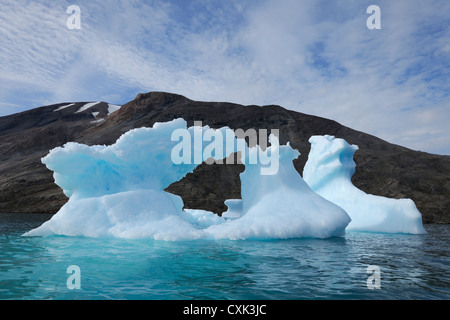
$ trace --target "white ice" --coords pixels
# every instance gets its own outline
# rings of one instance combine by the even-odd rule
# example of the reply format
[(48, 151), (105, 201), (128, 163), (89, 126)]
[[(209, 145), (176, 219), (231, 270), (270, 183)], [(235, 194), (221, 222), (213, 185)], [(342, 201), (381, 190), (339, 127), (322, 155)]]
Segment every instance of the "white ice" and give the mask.
[(102, 102), (91, 102), (93, 103), (88, 103), (84, 105), (82, 106), (84, 107), (78, 108), (80, 109), (76, 112), (74, 113), (79, 113), (89, 109), (90, 108)]
[[(85, 104), (80, 108), (74, 113), (79, 113), (84, 111), (100, 103), (101, 102), (92, 102), (90, 103)], [(109, 115), (119, 110), (121, 107), (120, 105), (108, 104), (108, 115)], [(55, 112), (60, 111), (67, 108), (72, 106), (76, 104), (72, 103), (70, 104), (64, 105), (52, 111)], [(98, 114), (98, 112), (93, 112), (94, 117), (96, 118)], [(99, 119), (102, 120), (104, 119)]]
[(72, 106), (76, 104), (72, 103), (70, 104), (64, 105), (54, 110), (53, 111), (53, 112), (57, 112)]
[(352, 220), (346, 230), (376, 232), (421, 234), (425, 233), (422, 223), (422, 216), (411, 199), (394, 199), (367, 194), (353, 185), (351, 179), (355, 171), (354, 153), (358, 150), (357, 146), (348, 144), (345, 140), (336, 138), (332, 136), (314, 136), (310, 138), (311, 150), (303, 172), (303, 178), (315, 192), (346, 210)]

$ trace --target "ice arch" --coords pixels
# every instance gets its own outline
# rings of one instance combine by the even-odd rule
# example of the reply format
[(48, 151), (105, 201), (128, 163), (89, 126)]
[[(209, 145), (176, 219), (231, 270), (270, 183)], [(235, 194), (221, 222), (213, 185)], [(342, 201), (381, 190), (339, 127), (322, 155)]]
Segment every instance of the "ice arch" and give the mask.
[[(185, 129), (193, 139), (199, 131), (211, 130), (207, 127), (187, 127), (186, 120), (179, 119), (164, 123), (157, 123), (151, 128), (134, 129), (124, 134), (112, 146), (88, 146), (76, 143), (68, 143), (64, 147), (53, 149), (42, 161), (54, 174), (55, 181), (70, 199), (51, 220), (24, 235), (31, 236), (60, 235), (73, 236), (141, 238), (150, 238), (158, 240), (179, 240), (207, 238), (222, 239), (261, 239), (311, 237), (324, 238), (343, 235), (350, 219), (345, 211), (312, 191), (294, 168), (292, 160), (300, 154), (288, 145), (279, 147), (277, 138), (273, 136), (271, 146), (264, 151), (258, 146), (239, 151), (237, 142), (234, 149), (226, 148), (227, 152), (220, 155), (227, 157), (231, 152), (244, 151), (243, 162), (247, 169), (241, 174), (242, 188), (242, 200), (235, 208), (241, 208), (232, 219), (219, 217), (210, 212), (198, 210), (183, 210), (182, 198), (163, 191), (167, 186), (193, 171), (198, 164), (194, 159), (189, 163), (175, 164), (171, 157), (171, 152), (178, 142), (170, 139), (175, 130)], [(272, 154), (279, 154), (279, 170), (270, 175), (261, 175), (261, 168), (268, 164), (248, 163), (254, 152), (260, 153), (266, 159)], [(192, 141), (191, 157), (205, 148)], [(223, 136), (229, 136), (229, 127), (219, 129)]]

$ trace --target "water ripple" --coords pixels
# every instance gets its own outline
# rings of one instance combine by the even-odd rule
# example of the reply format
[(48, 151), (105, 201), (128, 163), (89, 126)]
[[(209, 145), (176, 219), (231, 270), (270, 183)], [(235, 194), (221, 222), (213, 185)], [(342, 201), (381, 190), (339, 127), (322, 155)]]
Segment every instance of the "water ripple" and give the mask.
[[(35, 238), (21, 237), (22, 233), (41, 224), (46, 217), (34, 216), (1, 215), (0, 226), (0, 299), (287, 299), (450, 299), (450, 279), (448, 271), (450, 264), (450, 226), (426, 225), (427, 235), (398, 235), (349, 232), (343, 237), (323, 240), (305, 239), (262, 241), (200, 241), (170, 242), (147, 240), (99, 239), (79, 237), (57, 237)], [(66, 270), (69, 265), (78, 265), (81, 270), (81, 290), (68, 290), (66, 283), (68, 276)], [(367, 286), (367, 268), (370, 264), (380, 266), (381, 289), (370, 290)]]

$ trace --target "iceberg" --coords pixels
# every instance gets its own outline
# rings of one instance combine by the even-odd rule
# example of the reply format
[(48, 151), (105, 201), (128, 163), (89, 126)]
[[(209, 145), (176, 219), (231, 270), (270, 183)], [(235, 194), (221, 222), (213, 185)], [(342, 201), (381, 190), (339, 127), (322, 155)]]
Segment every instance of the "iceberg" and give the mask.
[[(211, 134), (209, 126), (188, 128), (185, 120), (177, 119), (166, 123), (157, 123), (151, 128), (133, 129), (123, 134), (112, 146), (88, 146), (73, 142), (52, 150), (42, 161), (53, 172), (55, 183), (61, 187), (70, 200), (49, 221), (25, 234), (25, 236), (45, 236), (52, 235), (130, 238), (148, 238), (167, 241), (205, 239), (280, 239), (306, 237), (325, 238), (343, 235), (351, 219), (343, 209), (312, 191), (295, 169), (292, 161), (300, 154), (289, 145), (280, 146), (277, 137), (272, 134), (270, 138), (271, 145), (263, 151), (258, 145), (250, 148), (244, 143), (238, 143), (233, 131), (227, 127), (216, 130), (221, 134)], [(181, 197), (168, 193), (163, 190), (194, 170), (202, 161), (197, 161), (199, 153), (203, 161), (212, 158), (216, 160), (228, 157), (235, 152), (240, 152), (246, 170), (240, 176), (242, 184), (241, 199), (230, 199), (225, 202), (230, 210), (222, 217), (208, 211), (185, 209)], [(206, 134), (210, 136), (223, 137), (233, 137), (233, 148), (228, 141), (213, 141), (215, 150), (221, 145), (226, 152), (217, 152), (197, 138)], [(278, 155), (279, 165), (275, 171), (272, 161), (252, 162), (256, 153), (260, 154), (260, 159), (268, 159), (273, 155)], [(174, 138), (174, 132), (185, 139), (191, 139), (190, 143), (178, 143)]]
[(421, 214), (411, 199), (394, 199), (367, 194), (353, 185), (351, 179), (355, 171), (354, 153), (358, 150), (358, 146), (349, 144), (344, 140), (328, 135), (324, 136), (313, 136), (308, 140), (311, 144), (311, 150), (304, 168), (303, 175), (304, 181), (318, 194), (343, 208), (352, 218), (346, 230), (376, 232), (395, 233), (422, 234), (426, 233), (423, 226)]

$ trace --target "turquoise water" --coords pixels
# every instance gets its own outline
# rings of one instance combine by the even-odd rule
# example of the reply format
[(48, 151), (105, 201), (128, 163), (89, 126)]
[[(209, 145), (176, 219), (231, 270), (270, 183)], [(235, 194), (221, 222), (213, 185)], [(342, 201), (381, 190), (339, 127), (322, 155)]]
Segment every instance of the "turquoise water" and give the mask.
[[(426, 225), (427, 235), (398, 235), (348, 232), (344, 237), (321, 240), (317, 239), (303, 239), (260, 241), (198, 241), (170, 242), (146, 240), (100, 239), (55, 236), (47, 237), (21, 237), (23, 233), (42, 224), (50, 216), (33, 214), (20, 215), (0, 214), (0, 299), (124, 299), (173, 300), (196, 299), (264, 300), (321, 299), (450, 299), (450, 225)], [(67, 280), (72, 274), (66, 272), (71, 264), (79, 267), (79, 289), (68, 289)], [(369, 289), (367, 280), (374, 275), (366, 272), (369, 265), (379, 266), (379, 289)]]

